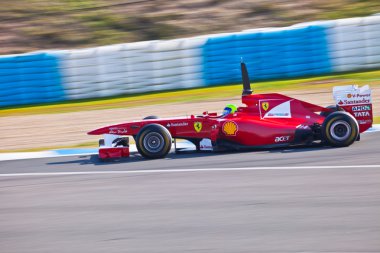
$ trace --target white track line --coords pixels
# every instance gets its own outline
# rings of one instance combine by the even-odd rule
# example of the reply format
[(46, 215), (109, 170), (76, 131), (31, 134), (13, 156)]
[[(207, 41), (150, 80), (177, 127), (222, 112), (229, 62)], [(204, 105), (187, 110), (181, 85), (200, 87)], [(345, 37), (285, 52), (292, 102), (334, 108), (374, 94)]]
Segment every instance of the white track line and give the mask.
[(137, 174), (160, 173), (173, 173), (196, 172), (210, 172), (233, 171), (244, 171), (267, 170), (296, 170), (319, 169), (338, 169), (361, 168), (379, 168), (380, 170), (380, 165), (348, 165), (346, 166), (295, 166), (273, 167), (263, 167), (229, 168), (208, 168), (186, 169), (171, 169), (165, 170), (161, 169), (153, 170), (142, 170), (120, 171), (86, 171), (80, 172), (76, 171), (72, 172), (49, 172), (43, 173), (39, 172), (33, 173), (16, 173), (0, 174), (0, 177), (18, 177), (41, 176), (59, 176), (82, 175), (92, 175), (123, 174)]

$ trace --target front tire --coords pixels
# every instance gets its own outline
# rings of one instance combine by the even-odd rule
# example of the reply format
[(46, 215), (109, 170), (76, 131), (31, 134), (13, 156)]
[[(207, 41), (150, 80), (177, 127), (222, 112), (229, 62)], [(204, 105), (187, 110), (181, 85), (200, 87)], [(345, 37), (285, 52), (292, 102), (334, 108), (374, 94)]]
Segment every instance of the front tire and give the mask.
[(334, 112), (327, 116), (322, 126), (322, 136), (324, 141), (328, 144), (332, 146), (339, 147), (343, 147), (351, 145), (358, 138), (359, 134), (359, 129), (358, 124), (356, 120), (353, 116), (346, 112), (337, 111), (339, 112)]
[(171, 149), (172, 142), (172, 138), (170, 132), (166, 128), (161, 125), (157, 124), (150, 124), (143, 127), (139, 132), (136, 137), (136, 146), (139, 152), (143, 157), (151, 159), (156, 159), (165, 157)]

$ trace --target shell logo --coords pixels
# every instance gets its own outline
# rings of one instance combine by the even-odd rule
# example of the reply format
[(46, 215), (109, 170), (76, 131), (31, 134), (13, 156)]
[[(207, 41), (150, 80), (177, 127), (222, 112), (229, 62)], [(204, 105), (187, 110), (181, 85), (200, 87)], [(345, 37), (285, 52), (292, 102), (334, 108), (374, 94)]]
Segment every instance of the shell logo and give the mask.
[(232, 121), (228, 121), (224, 123), (222, 129), (224, 134), (230, 136), (235, 136), (238, 130), (238, 127), (236, 123)]

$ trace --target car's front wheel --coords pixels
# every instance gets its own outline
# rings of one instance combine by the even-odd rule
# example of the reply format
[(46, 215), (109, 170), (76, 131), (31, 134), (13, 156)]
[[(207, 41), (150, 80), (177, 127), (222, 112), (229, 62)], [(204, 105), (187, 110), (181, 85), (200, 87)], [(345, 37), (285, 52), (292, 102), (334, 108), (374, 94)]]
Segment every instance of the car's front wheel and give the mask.
[(358, 138), (359, 134), (359, 128), (356, 120), (353, 116), (346, 112), (337, 111), (339, 112), (334, 112), (327, 116), (322, 126), (322, 132), (323, 138), (329, 145), (338, 147), (342, 147), (351, 145)]
[(139, 152), (143, 157), (153, 159), (162, 158), (167, 155), (171, 148), (172, 142), (172, 138), (170, 132), (166, 128), (161, 125), (157, 124), (150, 124), (143, 127), (139, 132), (136, 137), (136, 146)]

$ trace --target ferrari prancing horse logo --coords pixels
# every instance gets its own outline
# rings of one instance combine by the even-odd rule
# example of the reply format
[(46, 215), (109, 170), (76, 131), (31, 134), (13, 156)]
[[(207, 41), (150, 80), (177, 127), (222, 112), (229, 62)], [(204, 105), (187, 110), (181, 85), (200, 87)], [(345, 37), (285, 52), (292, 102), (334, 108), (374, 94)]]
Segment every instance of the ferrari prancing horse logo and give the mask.
[(262, 107), (266, 112), (268, 110), (269, 106), (269, 102), (264, 102), (262, 103)]
[(194, 128), (197, 133), (199, 133), (202, 129), (202, 122), (194, 122)]

